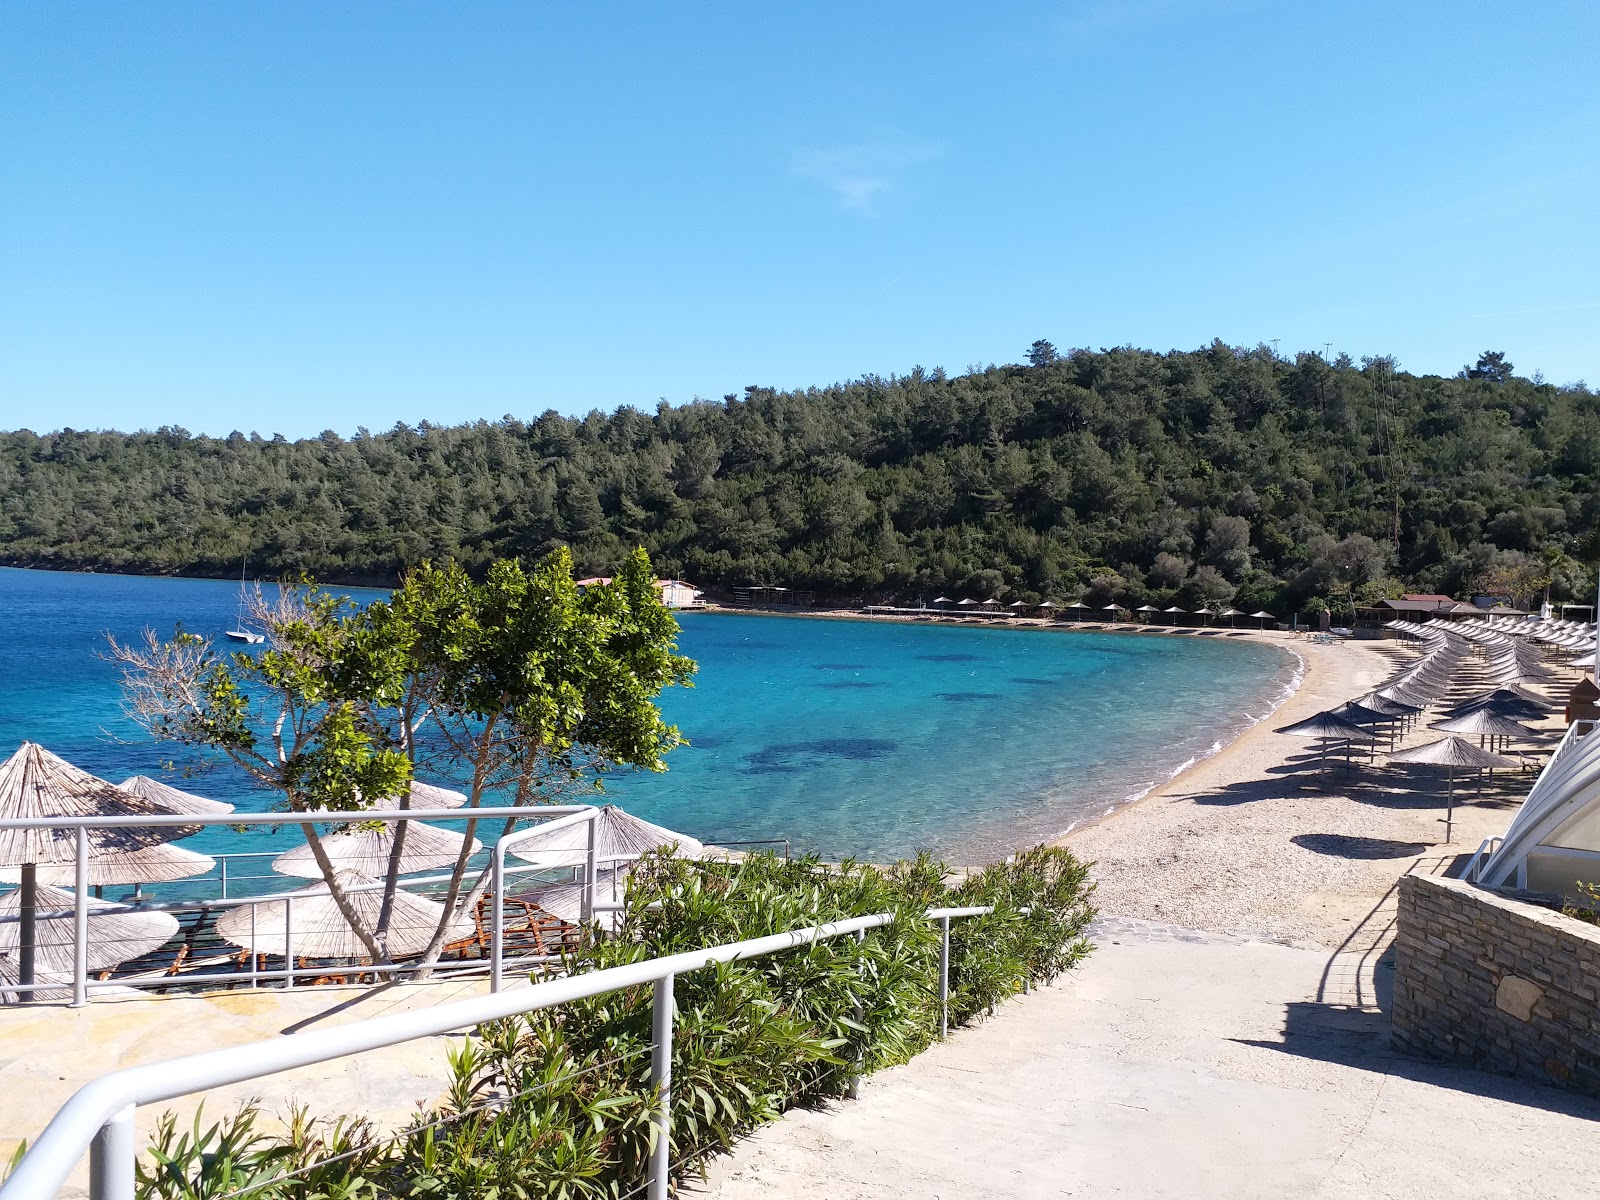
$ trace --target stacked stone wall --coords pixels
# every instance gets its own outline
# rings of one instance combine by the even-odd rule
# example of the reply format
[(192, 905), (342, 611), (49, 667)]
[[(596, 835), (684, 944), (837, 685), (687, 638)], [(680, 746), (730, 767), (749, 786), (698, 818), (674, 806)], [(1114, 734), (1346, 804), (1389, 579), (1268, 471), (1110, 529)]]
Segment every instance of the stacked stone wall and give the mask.
[(1600, 928), (1545, 908), (1449, 879), (1409, 874), (1400, 881), (1392, 1023), (1394, 1045), (1404, 1052), (1525, 1078), (1600, 1097)]

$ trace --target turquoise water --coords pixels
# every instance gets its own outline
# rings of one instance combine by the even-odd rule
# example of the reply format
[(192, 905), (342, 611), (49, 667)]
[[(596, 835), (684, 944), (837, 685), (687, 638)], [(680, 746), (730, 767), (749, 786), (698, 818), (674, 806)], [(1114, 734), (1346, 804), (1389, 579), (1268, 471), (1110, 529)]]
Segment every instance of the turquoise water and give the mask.
[[(606, 790), (633, 812), (698, 837), (716, 839), (789, 838), (797, 849), (883, 859), (930, 847), (954, 862), (983, 862), (1064, 830), (1144, 791), (1270, 710), (1293, 672), (1293, 657), (1272, 647), (1224, 637), (1086, 633), (725, 614), (685, 613), (681, 649), (701, 663), (695, 689), (666, 693), (664, 710), (693, 743), (669, 755), (669, 773), (612, 775)], [(219, 634), (233, 624), (239, 586), (227, 582), (0, 570), (0, 755), (31, 739), (105, 778), (159, 773), (164, 754), (122, 716), (116, 670), (102, 659), (107, 631), (129, 638), (148, 625), (166, 635), (178, 621), (194, 633)], [(178, 784), (259, 811), (272, 799), (230, 772)], [(261, 837), (218, 829), (193, 840), (196, 849), (275, 849)]]

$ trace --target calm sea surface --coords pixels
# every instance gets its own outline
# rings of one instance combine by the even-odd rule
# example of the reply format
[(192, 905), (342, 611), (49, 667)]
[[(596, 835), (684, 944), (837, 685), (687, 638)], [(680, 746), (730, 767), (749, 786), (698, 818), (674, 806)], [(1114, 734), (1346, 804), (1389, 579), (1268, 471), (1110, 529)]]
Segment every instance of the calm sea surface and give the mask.
[[(606, 791), (633, 812), (695, 836), (713, 839), (790, 838), (797, 849), (882, 860), (927, 847), (955, 862), (982, 862), (1062, 831), (1140, 793), (1265, 713), (1282, 695), (1295, 667), (1292, 655), (1227, 636), (1117, 635), (693, 613), (683, 615), (681, 649), (701, 664), (695, 688), (666, 693), (663, 708), (693, 744), (671, 754), (666, 775), (613, 775)], [(101, 658), (107, 631), (128, 638), (146, 627), (217, 635), (233, 625), (239, 586), (227, 582), (0, 570), (0, 756), (31, 739), (100, 776), (159, 775), (165, 754), (122, 718), (117, 671)], [(272, 800), (229, 772), (178, 784), (258, 811)], [(283, 848), (261, 836), (216, 829), (187, 843), (203, 850)]]

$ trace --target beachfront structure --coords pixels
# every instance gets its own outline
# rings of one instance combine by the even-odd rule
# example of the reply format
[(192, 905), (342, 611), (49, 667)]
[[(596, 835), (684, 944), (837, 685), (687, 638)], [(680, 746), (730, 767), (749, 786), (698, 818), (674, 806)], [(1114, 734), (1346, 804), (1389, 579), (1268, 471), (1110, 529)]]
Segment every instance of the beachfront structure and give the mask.
[(1591, 722), (1573, 724), (1501, 837), (1487, 841), (1468, 868), (1468, 877), (1485, 886), (1511, 888), (1573, 896), (1578, 883), (1600, 884), (1600, 738)]
[(1431, 619), (1456, 620), (1483, 616), (1483, 611), (1470, 604), (1462, 603), (1445, 596), (1414, 595), (1395, 599), (1386, 599), (1379, 602), (1373, 607), (1375, 612), (1391, 617), (1409, 621), (1426, 621)]
[[(676, 579), (657, 580), (657, 587), (660, 591), (663, 604), (668, 608), (679, 609), (699, 606), (702, 602), (703, 592), (688, 582)], [(588, 577), (575, 581), (580, 591), (592, 586), (610, 584), (613, 577)]]

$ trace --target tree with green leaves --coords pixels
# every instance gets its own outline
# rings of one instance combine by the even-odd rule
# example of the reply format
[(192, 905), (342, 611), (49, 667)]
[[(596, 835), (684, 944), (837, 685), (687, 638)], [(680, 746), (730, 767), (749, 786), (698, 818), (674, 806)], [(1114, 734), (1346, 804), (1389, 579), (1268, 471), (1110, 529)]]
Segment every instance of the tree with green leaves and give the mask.
[(152, 737), (192, 752), (200, 764), (228, 760), (277, 796), (280, 810), (305, 815), (300, 825), (332, 898), (375, 962), (388, 961), (387, 936), (407, 823), (399, 822), (384, 880), (384, 904), (371, 929), (360, 919), (328, 854), (315, 819), (317, 813), (367, 811), (386, 799), (409, 808), (409, 784), (418, 768), (461, 782), (468, 794), (466, 837), (443, 898), (445, 911), (423, 958), (432, 963), (459, 917), (471, 911), (489, 882), (487, 870), (467, 882), (471, 845), (486, 800), (501, 794), (523, 804), (559, 799), (576, 784), (588, 789), (617, 766), (664, 771), (664, 755), (683, 740), (655, 703), (665, 686), (690, 686), (695, 664), (675, 651), (677, 622), (663, 604), (647, 554), (635, 550), (610, 584), (576, 588), (570, 552), (559, 548), (528, 569), (516, 560), (497, 560), (477, 579), (457, 563), (425, 564), (408, 573), (389, 598), (362, 609), (307, 582), (254, 597), (250, 617), (266, 638), (263, 652), (221, 652), (207, 639), (181, 632), (167, 641), (148, 631), (136, 645), (112, 641), (111, 655), (122, 667), (128, 711)]

